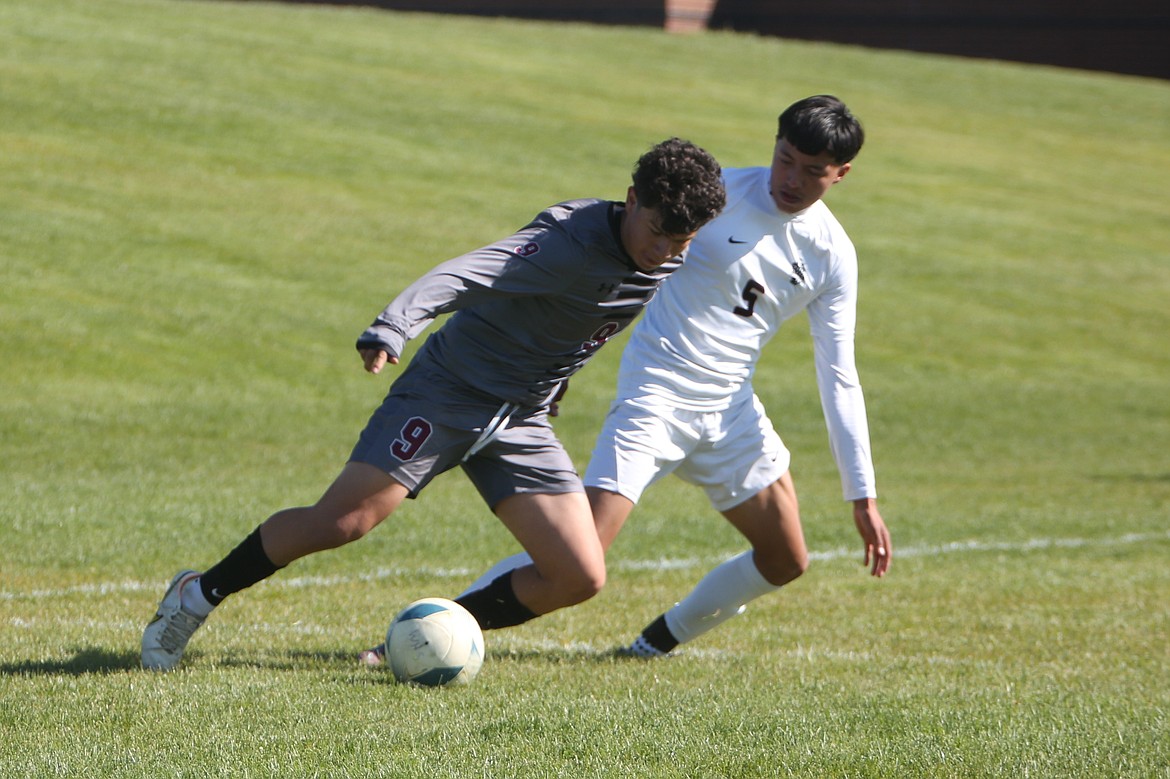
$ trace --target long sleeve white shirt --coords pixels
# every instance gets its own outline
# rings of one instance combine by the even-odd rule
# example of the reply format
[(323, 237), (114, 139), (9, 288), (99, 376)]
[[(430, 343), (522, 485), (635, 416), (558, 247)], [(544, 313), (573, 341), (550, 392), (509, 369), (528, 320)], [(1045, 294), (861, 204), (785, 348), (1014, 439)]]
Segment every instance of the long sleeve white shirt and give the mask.
[(768, 167), (724, 170), (729, 202), (721, 215), (701, 229), (691, 245), (683, 265), (662, 288), (634, 329), (624, 352), (618, 379), (618, 398), (651, 396), (673, 407), (699, 411), (723, 410), (744, 394), (754, 393), (751, 382), (762, 349), (785, 321), (806, 310), (814, 346), (816, 376), (831, 447), (846, 500), (877, 496), (866, 411), (854, 353), (857, 289), (856, 250), (842, 227), (822, 201), (792, 216), (779, 210), (770, 196)]

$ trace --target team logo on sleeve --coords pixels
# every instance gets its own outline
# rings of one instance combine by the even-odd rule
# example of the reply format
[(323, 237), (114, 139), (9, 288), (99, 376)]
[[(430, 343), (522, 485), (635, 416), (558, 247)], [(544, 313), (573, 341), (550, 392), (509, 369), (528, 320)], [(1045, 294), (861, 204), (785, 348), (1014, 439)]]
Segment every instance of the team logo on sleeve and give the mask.
[(530, 241), (517, 248), (514, 252), (521, 257), (529, 257), (539, 252), (540, 248), (539, 244), (534, 241)]

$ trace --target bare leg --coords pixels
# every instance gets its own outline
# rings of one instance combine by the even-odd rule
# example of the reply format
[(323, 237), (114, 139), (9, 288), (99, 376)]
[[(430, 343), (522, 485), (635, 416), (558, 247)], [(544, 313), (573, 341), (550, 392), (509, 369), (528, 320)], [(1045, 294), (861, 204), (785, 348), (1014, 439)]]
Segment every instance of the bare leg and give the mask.
[(155, 618), (144, 631), (142, 642), (142, 665), (157, 670), (171, 670), (179, 663), (191, 636), (217, 604), (227, 597), (264, 579), (294, 560), (314, 552), (339, 546), (361, 537), (392, 513), (406, 496), (406, 488), (378, 469), (365, 464), (349, 463), (318, 502), (310, 507), (288, 509), (272, 515), (217, 564), (200, 575), (193, 571), (185, 571), (176, 576), (161, 603)]
[[(603, 550), (607, 551), (634, 506), (633, 502), (623, 496), (594, 487), (587, 487), (586, 491), (592, 512), (594, 522)], [(498, 562), (489, 569), (464, 590), (460, 598), (487, 586), (503, 574), (533, 564), (532, 556), (527, 551), (522, 551)]]
[(803, 536), (796, 493), (790, 473), (786, 472), (781, 478), (746, 501), (724, 512), (725, 518), (742, 533), (753, 547), (755, 564), (761, 575), (773, 585), (781, 586), (799, 577), (808, 568), (808, 554)]
[(753, 551), (739, 555), (721, 564), (707, 574), (685, 598), (648, 626), (630, 648), (633, 653), (647, 657), (668, 652), (677, 645), (692, 640), (744, 611), (747, 603), (799, 577), (807, 567), (808, 559), (799, 517), (798, 503), (790, 474), (785, 473), (781, 478), (743, 503), (722, 513), (751, 543)]
[(407, 488), (376, 467), (356, 462), (350, 462), (314, 506), (286, 509), (273, 515), (261, 525), (261, 537), (265, 552), (275, 565), (281, 566), (312, 553), (341, 546), (362, 537), (397, 509), (408, 493)]
[(497, 515), (532, 558), (533, 564), (517, 569), (512, 576), (512, 585), (518, 600), (536, 614), (542, 614), (587, 600), (598, 592), (605, 584), (604, 554), (593, 524), (588, 501), (583, 493), (521, 494), (509, 497), (496, 506)]
[(594, 487), (587, 487), (586, 491), (592, 512), (594, 524), (601, 544), (604, 550), (608, 551), (633, 509), (635, 504), (629, 498), (613, 492)]

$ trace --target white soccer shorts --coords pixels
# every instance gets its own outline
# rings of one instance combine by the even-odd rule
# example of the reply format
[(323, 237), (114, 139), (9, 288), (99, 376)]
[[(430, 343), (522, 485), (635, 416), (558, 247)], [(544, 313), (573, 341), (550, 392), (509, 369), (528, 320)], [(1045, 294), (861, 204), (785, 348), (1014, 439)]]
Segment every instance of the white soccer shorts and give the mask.
[(599, 434), (584, 480), (585, 485), (618, 493), (637, 503), (646, 487), (671, 472), (704, 490), (714, 508), (723, 512), (745, 501), (780, 478), (789, 468), (791, 456), (768, 418), (761, 402), (752, 394), (722, 411), (690, 411), (673, 408), (648, 397), (615, 401)]

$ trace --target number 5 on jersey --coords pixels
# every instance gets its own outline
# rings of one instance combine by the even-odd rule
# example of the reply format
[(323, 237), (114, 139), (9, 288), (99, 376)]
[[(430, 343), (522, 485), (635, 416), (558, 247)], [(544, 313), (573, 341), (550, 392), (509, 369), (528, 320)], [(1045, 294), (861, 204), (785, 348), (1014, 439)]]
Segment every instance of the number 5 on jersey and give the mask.
[(765, 292), (765, 288), (760, 284), (754, 280), (750, 280), (745, 286), (741, 294), (747, 306), (738, 306), (732, 311), (738, 315), (746, 318), (752, 316), (759, 294)]

